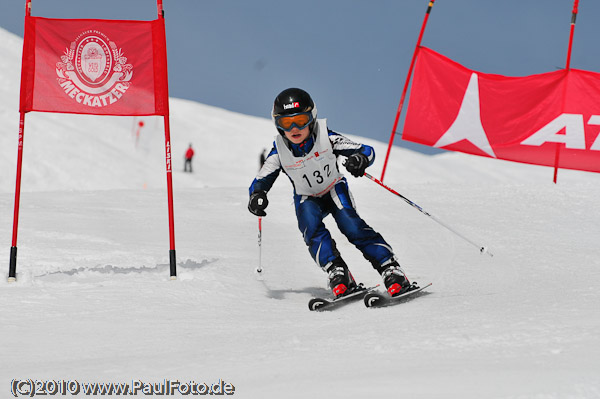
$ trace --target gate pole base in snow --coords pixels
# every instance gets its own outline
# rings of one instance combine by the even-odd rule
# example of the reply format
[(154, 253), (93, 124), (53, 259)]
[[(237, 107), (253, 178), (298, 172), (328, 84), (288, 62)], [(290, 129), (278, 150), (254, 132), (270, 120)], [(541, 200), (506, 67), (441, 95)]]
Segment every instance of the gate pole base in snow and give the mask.
[(16, 266), (17, 252), (17, 248), (16, 246), (12, 246), (10, 252), (10, 262), (9, 269), (8, 282), (15, 282), (16, 280)]
[(170, 279), (172, 280), (176, 280), (177, 278), (176, 265), (176, 251), (173, 249), (169, 251), (170, 265)]

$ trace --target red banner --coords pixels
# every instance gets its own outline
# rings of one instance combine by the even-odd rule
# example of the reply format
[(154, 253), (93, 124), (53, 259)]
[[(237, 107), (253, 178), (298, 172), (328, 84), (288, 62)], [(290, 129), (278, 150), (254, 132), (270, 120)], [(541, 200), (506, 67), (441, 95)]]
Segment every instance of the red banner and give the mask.
[(37, 111), (105, 115), (168, 115), (168, 98), (166, 44), (164, 22), (162, 18), (152, 21), (133, 21), (86, 19), (52, 19), (27, 16), (25, 20), (25, 33), (22, 70), (20, 112)]
[(512, 161), (571, 169), (600, 172), (600, 74), (587, 71), (572, 69), (522, 77), (509, 77), (473, 71), (425, 47), (420, 47), (418, 55), (402, 139), (440, 148)]

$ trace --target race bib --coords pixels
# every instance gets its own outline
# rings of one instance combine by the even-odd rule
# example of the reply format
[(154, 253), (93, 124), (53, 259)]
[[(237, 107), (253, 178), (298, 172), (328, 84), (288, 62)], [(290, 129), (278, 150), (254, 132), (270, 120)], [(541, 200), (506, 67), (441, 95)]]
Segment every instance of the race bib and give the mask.
[(316, 196), (321, 196), (327, 193), (342, 177), (337, 167), (337, 160), (327, 133), (326, 120), (318, 119), (316, 127), (316, 136), (315, 143), (310, 153), (303, 157), (295, 157), (285, 143), (284, 138), (278, 135), (275, 140), (282, 167), (292, 180), (297, 194), (301, 195)]

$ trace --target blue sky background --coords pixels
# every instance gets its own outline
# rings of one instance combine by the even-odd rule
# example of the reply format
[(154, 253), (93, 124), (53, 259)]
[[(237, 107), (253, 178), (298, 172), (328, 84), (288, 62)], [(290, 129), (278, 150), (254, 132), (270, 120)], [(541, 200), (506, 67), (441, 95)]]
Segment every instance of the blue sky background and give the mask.
[[(328, 118), (329, 126), (336, 131), (369, 137), (388, 143), (410, 62), (428, 4), (428, 0), (306, 0), (302, 2), (229, 0), (212, 1), (190, 0), (164, 0), (168, 50), (170, 95), (203, 103), (250, 115), (269, 117), (273, 99), (283, 89), (294, 86), (307, 90), (316, 102), (320, 117)], [(573, 0), (437, 0), (432, 10), (422, 44), (439, 52), (470, 68), (489, 73), (517, 76), (546, 72), (565, 67)], [(32, 0), (32, 15), (56, 18), (156, 19), (156, 2), (152, 0)], [(572, 68), (600, 71), (600, 2), (596, 0), (580, 0), (571, 63)], [(4, 2), (0, 16), (0, 26), (22, 37), (25, 1), (11, 0)], [(429, 153), (430, 148), (400, 140), (401, 122), (395, 144)], [(267, 141), (275, 132), (270, 130), (264, 134)]]

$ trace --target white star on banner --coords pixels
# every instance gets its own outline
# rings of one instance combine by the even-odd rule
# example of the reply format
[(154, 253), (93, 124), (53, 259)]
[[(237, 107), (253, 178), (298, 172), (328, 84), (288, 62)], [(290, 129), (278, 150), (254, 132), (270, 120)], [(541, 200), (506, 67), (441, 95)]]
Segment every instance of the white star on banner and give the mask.
[(439, 148), (456, 143), (462, 140), (467, 140), (484, 152), (492, 157), (497, 158), (490, 144), (481, 122), (479, 93), (478, 82), (478, 75), (474, 73), (472, 74), (456, 119), (450, 127), (438, 140), (434, 146)]

